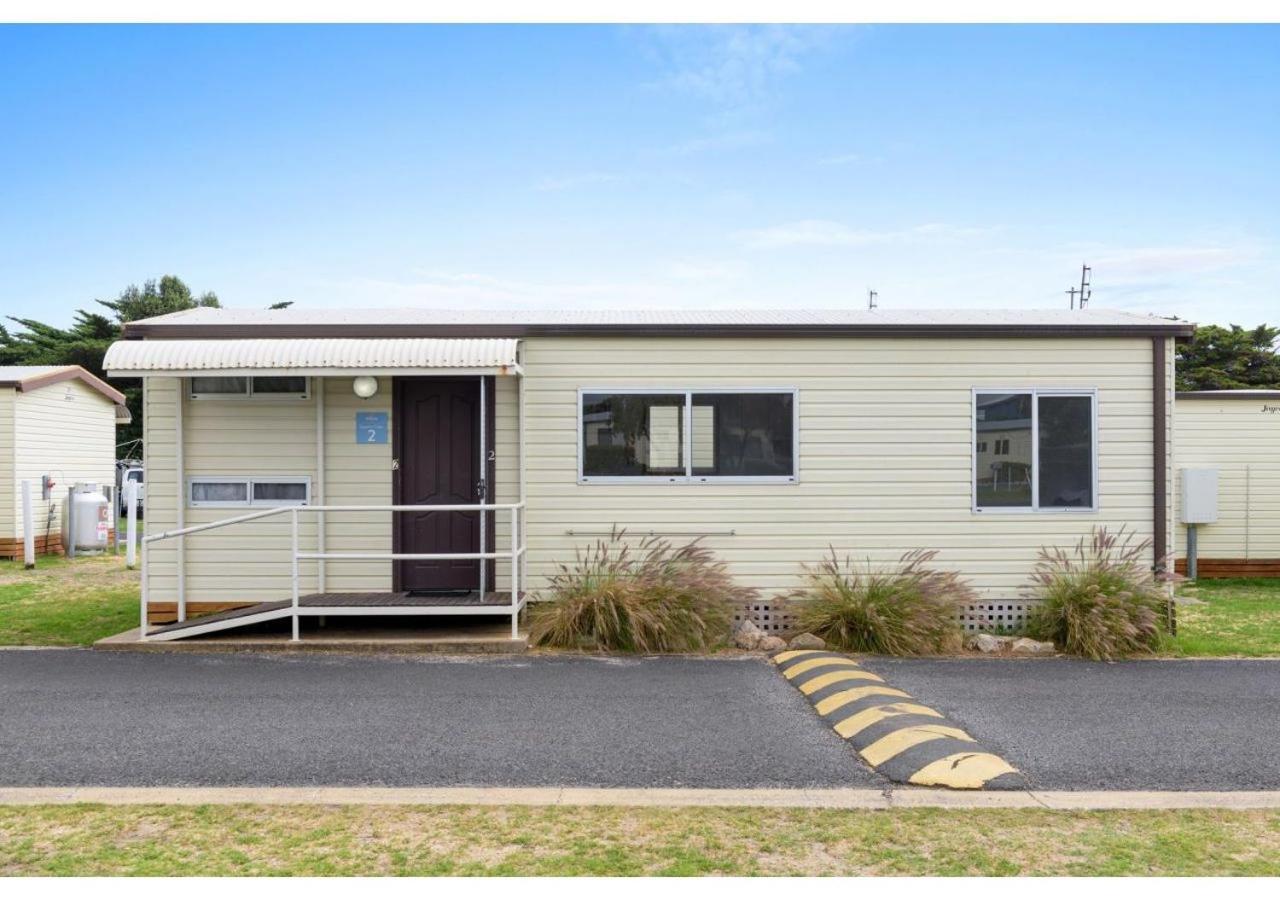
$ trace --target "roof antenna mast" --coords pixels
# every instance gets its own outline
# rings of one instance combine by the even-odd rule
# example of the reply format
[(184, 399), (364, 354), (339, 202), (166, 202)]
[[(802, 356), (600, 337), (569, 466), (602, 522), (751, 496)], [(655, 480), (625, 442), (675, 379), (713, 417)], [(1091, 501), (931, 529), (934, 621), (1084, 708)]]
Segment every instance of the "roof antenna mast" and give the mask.
[(868, 304), (867, 306), (868, 310), (873, 310), (877, 308), (877, 303), (878, 293), (876, 290), (868, 288)]
[(1080, 288), (1071, 287), (1067, 292), (1069, 296), (1071, 309), (1076, 309), (1076, 297), (1079, 296), (1079, 310), (1085, 310), (1091, 297), (1091, 267), (1086, 264), (1082, 264)]

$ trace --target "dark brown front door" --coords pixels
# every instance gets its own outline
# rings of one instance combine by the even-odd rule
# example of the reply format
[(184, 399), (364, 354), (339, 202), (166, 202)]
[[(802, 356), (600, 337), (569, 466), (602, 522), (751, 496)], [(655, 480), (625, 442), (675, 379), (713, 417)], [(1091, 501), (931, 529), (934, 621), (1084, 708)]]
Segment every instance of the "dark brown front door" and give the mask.
[[(481, 467), (479, 458), (480, 390), (478, 379), (397, 378), (393, 430), (398, 465), (395, 502), (401, 505), (444, 504), (467, 504), (480, 502)], [(405, 512), (395, 514), (394, 542), (397, 553), (471, 553), (480, 552), (479, 529), (480, 515), (476, 512)], [(479, 589), (479, 563), (474, 560), (400, 560), (395, 564), (395, 590), (431, 592), (461, 592)], [(492, 550), (492, 513), (488, 518), (488, 550)]]

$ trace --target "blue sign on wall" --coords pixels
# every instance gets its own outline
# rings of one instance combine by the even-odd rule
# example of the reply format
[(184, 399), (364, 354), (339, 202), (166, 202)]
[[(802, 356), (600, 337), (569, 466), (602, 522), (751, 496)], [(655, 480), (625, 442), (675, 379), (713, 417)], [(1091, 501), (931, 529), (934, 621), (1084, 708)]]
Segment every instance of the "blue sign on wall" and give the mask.
[(360, 444), (388, 444), (388, 412), (356, 412), (356, 442)]

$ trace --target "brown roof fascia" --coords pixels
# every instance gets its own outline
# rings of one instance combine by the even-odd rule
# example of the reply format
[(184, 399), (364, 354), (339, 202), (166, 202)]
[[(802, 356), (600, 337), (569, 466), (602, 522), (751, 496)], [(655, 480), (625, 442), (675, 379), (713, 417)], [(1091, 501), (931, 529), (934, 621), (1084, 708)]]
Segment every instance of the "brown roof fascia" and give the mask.
[(441, 337), (500, 338), (592, 336), (721, 338), (734, 337), (815, 337), (984, 338), (1107, 337), (1163, 337), (1188, 338), (1195, 332), (1192, 323), (1175, 322), (1147, 325), (999, 325), (975, 326), (886, 324), (870, 325), (798, 325), (752, 324), (700, 326), (661, 324), (490, 324), (395, 324), (389, 323), (209, 325), (148, 325), (137, 323), (125, 325), (123, 337), (127, 339), (151, 338), (176, 339), (323, 338), (394, 338)]
[(57, 370), (19, 380), (0, 380), (0, 387), (12, 387), (21, 392), (27, 392), (70, 380), (79, 380), (109, 399), (116, 405), (124, 405), (126, 401), (124, 394), (117, 390), (79, 366), (65, 366)]

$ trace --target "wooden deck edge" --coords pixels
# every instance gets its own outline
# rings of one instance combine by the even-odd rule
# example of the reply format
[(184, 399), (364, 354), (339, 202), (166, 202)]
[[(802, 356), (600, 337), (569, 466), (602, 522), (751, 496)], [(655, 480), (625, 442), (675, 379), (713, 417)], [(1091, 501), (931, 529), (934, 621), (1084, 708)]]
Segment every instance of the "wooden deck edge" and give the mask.
[[(1197, 577), (1203, 579), (1226, 578), (1257, 578), (1280, 577), (1280, 558), (1212, 558), (1200, 557), (1197, 561)], [(1186, 575), (1186, 562), (1185, 557), (1175, 560), (1175, 571), (1181, 575)]]

